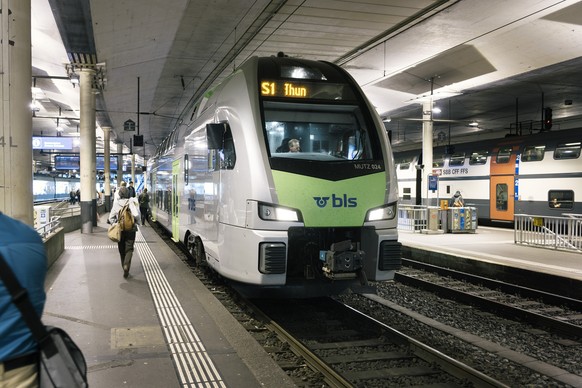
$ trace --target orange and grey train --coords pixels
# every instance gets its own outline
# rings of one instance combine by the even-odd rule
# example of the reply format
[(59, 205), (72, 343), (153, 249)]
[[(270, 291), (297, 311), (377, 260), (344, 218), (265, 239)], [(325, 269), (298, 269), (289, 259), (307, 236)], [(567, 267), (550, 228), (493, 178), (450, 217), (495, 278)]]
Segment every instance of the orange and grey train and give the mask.
[[(582, 139), (582, 129), (570, 129), (568, 130), (548, 131), (522, 136), (509, 136), (505, 138), (454, 145), (454, 151), (444, 146), (435, 148), (433, 154), (433, 166), (430, 173), (438, 175), (438, 192), (434, 196), (442, 199), (451, 197), (456, 191), (460, 191), (464, 199), (465, 205), (477, 208), (479, 222), (514, 222), (514, 214), (524, 214), (544, 216), (559, 216), (563, 213), (582, 213), (582, 164), (580, 159)], [(419, 204), (420, 190), (418, 169), (420, 150), (395, 153), (395, 160), (399, 185), (399, 196), (402, 204)]]

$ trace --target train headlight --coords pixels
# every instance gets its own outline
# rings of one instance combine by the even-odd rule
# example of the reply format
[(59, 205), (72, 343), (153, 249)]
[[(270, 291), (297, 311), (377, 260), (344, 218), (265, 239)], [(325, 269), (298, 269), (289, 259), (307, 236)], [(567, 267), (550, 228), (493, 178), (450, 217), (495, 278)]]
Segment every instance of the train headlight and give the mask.
[(276, 205), (263, 203), (259, 203), (258, 212), (259, 210), (259, 216), (262, 220), (271, 221), (278, 221), (297, 222), (302, 221), (302, 217), (300, 212), (298, 210), (290, 208), (282, 207)]
[(394, 218), (396, 214), (396, 203), (390, 203), (392, 204), (387, 204), (380, 207), (375, 208), (368, 211), (366, 217), (366, 221), (372, 221), (389, 220)]

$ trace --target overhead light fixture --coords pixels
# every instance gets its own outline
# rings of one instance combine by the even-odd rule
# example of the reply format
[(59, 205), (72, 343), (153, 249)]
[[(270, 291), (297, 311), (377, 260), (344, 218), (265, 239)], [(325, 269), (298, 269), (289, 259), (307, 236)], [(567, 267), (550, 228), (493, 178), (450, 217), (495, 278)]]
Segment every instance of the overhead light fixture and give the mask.
[(65, 66), (67, 73), (67, 75), (69, 79), (73, 86), (74, 87), (80, 83), (80, 78), (79, 74), (75, 72), (75, 66), (71, 64), (66, 64)]
[(32, 112), (39, 112), (40, 110), (40, 104), (35, 99), (31, 102), (30, 107)]
[(442, 112), (441, 108), (435, 106), (434, 108), (433, 106), (432, 112), (438, 114)]
[(80, 79), (79, 75), (75, 72), (73, 70), (69, 76), (70, 80), (73, 85), (74, 88), (76, 84), (77, 85), (78, 85), (80, 81)]
[(479, 123), (475, 121), (474, 121), (470, 123), (469, 122), (469, 126), (474, 127), (478, 127), (479, 125)]
[(57, 136), (60, 136), (61, 134), (64, 130), (64, 129), (61, 125), (60, 127), (59, 119), (57, 116), (56, 123), (57, 124), (56, 126)]

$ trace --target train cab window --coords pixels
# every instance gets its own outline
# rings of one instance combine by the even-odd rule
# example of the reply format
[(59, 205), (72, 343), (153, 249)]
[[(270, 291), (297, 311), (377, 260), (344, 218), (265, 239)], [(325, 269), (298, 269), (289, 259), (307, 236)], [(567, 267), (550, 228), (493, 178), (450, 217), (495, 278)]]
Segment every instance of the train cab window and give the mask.
[(513, 147), (502, 147), (498, 150), (496, 158), (496, 163), (501, 164), (509, 163), (511, 158), (512, 148)]
[(497, 184), (496, 187), (496, 209), (499, 211), (507, 211), (508, 209), (508, 185), (504, 183), (502, 184)]
[(440, 156), (442, 157), (438, 157), (434, 159), (433, 160), (433, 168), (442, 168), (444, 165), (444, 156)]
[(572, 209), (574, 202), (574, 190), (550, 190), (548, 193), (548, 204), (550, 208), (563, 209)]
[(472, 152), (470, 157), (469, 160), (469, 164), (472, 165), (479, 165), (486, 164), (487, 160), (488, 152), (483, 150), (482, 151), (478, 151)]
[(539, 145), (537, 146), (525, 146), (522, 153), (521, 157), (521, 161), (524, 162), (540, 161), (543, 160), (545, 151), (545, 146), (543, 145)]
[(556, 148), (554, 152), (554, 159), (576, 159), (580, 156), (581, 150), (581, 142), (575, 142), (573, 143), (559, 144)]
[(220, 168), (223, 169), (230, 170), (234, 169), (236, 162), (236, 155), (234, 143), (232, 133), (229, 125), (226, 126), (226, 131), (224, 135), (223, 148), (220, 152)]
[(465, 153), (458, 153), (451, 155), (451, 156), (449, 160), (449, 166), (463, 166), (465, 161)]

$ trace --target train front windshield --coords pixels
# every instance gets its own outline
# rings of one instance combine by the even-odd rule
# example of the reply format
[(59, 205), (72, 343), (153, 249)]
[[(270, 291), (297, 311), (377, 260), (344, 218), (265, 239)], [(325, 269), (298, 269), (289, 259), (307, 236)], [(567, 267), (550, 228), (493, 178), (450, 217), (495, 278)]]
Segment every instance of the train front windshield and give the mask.
[(272, 158), (285, 158), (305, 160), (337, 162), (338, 160), (357, 161), (381, 159), (381, 155), (375, 155), (375, 147), (371, 143), (378, 140), (375, 132), (368, 129), (360, 108), (356, 105), (309, 104), (290, 102), (264, 101), (263, 107), (269, 151)]
[(289, 58), (260, 58), (259, 63), (259, 92), (264, 134), (267, 145), (271, 169), (335, 180), (375, 173), (384, 170), (383, 156), (380, 134), (375, 126), (372, 115), (357, 84), (339, 67), (325, 62), (313, 61), (300, 61)]

